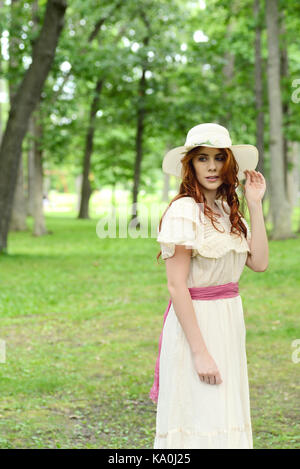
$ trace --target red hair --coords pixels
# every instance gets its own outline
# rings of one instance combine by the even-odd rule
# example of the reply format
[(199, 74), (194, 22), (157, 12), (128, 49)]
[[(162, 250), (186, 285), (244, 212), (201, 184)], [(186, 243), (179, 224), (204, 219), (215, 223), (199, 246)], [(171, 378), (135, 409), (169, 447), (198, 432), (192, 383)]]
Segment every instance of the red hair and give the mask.
[[(239, 211), (239, 201), (236, 190), (239, 186), (244, 187), (239, 181), (237, 176), (239, 168), (232, 152), (229, 148), (221, 148), (220, 151), (226, 158), (220, 172), (220, 176), (224, 182), (217, 188), (216, 198), (222, 200), (222, 206), (224, 210), (223, 200), (226, 200), (230, 209), (231, 233), (239, 234), (239, 237), (243, 231), (244, 236), (247, 237), (247, 229), (241, 218), (245, 216)], [(162, 220), (167, 210), (175, 200), (185, 197), (192, 197), (198, 203), (204, 203), (204, 215), (208, 216), (212, 222), (214, 228), (220, 231), (215, 225), (216, 218), (214, 218), (215, 212), (207, 205), (205, 196), (197, 179), (195, 170), (192, 162), (193, 158), (199, 154), (202, 150), (204, 146), (198, 146), (186, 152), (184, 156), (181, 160), (182, 164), (182, 181), (180, 185), (179, 192), (171, 201), (161, 217), (159, 224), (159, 232), (161, 229)], [(156, 257), (158, 261), (161, 254), (161, 250)]]

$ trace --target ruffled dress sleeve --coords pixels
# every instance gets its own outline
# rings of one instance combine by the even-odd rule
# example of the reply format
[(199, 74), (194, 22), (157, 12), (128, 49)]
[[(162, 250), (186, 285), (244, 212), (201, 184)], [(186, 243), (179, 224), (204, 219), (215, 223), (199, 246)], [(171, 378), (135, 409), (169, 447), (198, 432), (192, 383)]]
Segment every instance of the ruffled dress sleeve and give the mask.
[(176, 200), (173, 202), (166, 212), (162, 220), (161, 229), (158, 233), (157, 240), (161, 244), (162, 257), (164, 260), (173, 256), (175, 252), (175, 245), (182, 245), (189, 249), (192, 249), (192, 257), (196, 256), (202, 245), (204, 240), (204, 232), (202, 223), (200, 217), (200, 211), (195, 201), (190, 197), (185, 197)]

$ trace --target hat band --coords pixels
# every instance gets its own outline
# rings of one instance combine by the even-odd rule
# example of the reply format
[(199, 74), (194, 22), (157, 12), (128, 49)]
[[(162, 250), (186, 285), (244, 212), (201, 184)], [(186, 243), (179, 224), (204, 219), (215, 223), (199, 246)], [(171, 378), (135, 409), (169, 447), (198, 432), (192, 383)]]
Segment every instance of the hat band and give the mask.
[(229, 138), (219, 138), (215, 138), (207, 139), (203, 138), (205, 139), (200, 138), (198, 141), (194, 139), (192, 140), (188, 140), (187, 138), (185, 145), (186, 147), (190, 146), (192, 147), (194, 146), (209, 145), (217, 147), (219, 146), (222, 147), (226, 147), (231, 146), (231, 139)]

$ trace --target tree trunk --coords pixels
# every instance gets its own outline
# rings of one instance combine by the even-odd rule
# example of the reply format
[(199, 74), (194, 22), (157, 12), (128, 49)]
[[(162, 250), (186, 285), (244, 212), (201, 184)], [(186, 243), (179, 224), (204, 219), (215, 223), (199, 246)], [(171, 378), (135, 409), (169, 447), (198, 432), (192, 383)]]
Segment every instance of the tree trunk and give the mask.
[(0, 150), (0, 252), (7, 252), (7, 236), (11, 215), (13, 200), (21, 154), (22, 143), (28, 127), (29, 118), (40, 98), (44, 84), (52, 64), (57, 44), (64, 22), (64, 18), (66, 7), (66, 0), (48, 0), (43, 25), (40, 33), (36, 41), (33, 46), (32, 61), (28, 69), (25, 73), (20, 85), (12, 102), (6, 127), (2, 140)]
[[(0, 44), (0, 93), (1, 95), (3, 91), (4, 93), (2, 78), (2, 48)], [(2, 104), (0, 101), (0, 145), (1, 143), (3, 130), (2, 113)], [(0, 0), (0, 14), (2, 13), (3, 5), (3, 0)], [(0, 23), (0, 37), (2, 37), (3, 29), (3, 27)]]
[[(225, 90), (231, 85), (234, 76), (234, 68), (235, 56), (228, 50), (227, 50), (224, 57), (225, 59), (225, 64), (222, 71), (224, 77), (224, 92), (228, 93)], [(231, 110), (227, 110), (226, 114), (220, 120), (221, 125), (226, 126), (231, 119), (232, 115)], [(231, 18), (227, 25), (226, 36), (227, 39), (230, 38), (233, 28), (234, 24), (234, 20)], [(233, 4), (231, 3), (230, 9), (233, 8)]]
[(91, 157), (93, 150), (93, 144), (96, 122), (96, 114), (99, 107), (100, 95), (103, 84), (103, 79), (101, 78), (97, 81), (96, 85), (90, 111), (90, 115), (89, 124), (88, 130), (86, 138), (84, 158), (83, 165), (83, 174), (81, 194), (80, 208), (78, 218), (89, 218), (89, 200), (92, 193), (91, 185), (89, 179)]
[(34, 149), (34, 188), (33, 192), (34, 196), (34, 203), (33, 207), (34, 209), (33, 216), (34, 220), (33, 233), (34, 236), (39, 236), (43, 235), (47, 233), (44, 214), (43, 209), (43, 174), (42, 155), (41, 144), (43, 135), (43, 131), (42, 124), (40, 118), (39, 105), (34, 114), (34, 126), (35, 130)]
[(140, 97), (138, 106), (137, 119), (136, 147), (136, 155), (134, 173), (133, 198), (132, 196), (133, 205), (133, 209), (132, 214), (131, 221), (135, 219), (135, 223), (134, 224), (137, 228), (140, 227), (140, 223), (138, 220), (138, 212), (137, 207), (139, 187), (140, 182), (141, 166), (142, 159), (143, 153), (143, 133), (144, 129), (145, 107), (145, 103), (144, 101), (146, 85), (145, 74), (146, 70), (143, 68), (141, 77), (139, 85), (139, 93)]
[[(143, 156), (143, 143), (144, 121), (146, 112), (145, 108), (146, 86), (147, 57), (142, 64), (142, 73), (139, 85), (138, 93), (139, 97), (137, 115), (136, 149), (136, 155), (134, 173), (134, 179), (132, 199), (132, 204), (133, 202), (131, 220), (129, 226), (134, 226), (140, 229), (140, 223), (138, 219), (138, 209), (137, 205), (141, 170), (141, 164)], [(148, 47), (151, 35), (151, 30), (149, 20), (144, 10), (142, 9), (140, 13), (146, 27), (147, 33), (143, 40), (144, 49)]]
[(263, 72), (261, 52), (261, 42), (262, 22), (260, 4), (260, 0), (254, 0), (254, 16), (257, 23), (256, 29), (255, 42), (255, 93), (256, 115), (256, 145), (258, 149), (259, 153), (259, 159), (257, 169), (260, 172), (265, 176), (264, 159), (264, 123), (263, 100)]
[(21, 157), (19, 161), (19, 165), (16, 185), (13, 200), (13, 204), (10, 222), (9, 227), (9, 231), (25, 231), (28, 229), (26, 223), (26, 201), (24, 188), (23, 165), (23, 158)]
[(300, 186), (299, 181), (300, 181), (299, 174), (300, 146), (299, 142), (289, 142), (288, 161), (288, 165), (292, 166), (291, 170), (288, 171), (287, 178), (287, 193), (289, 202), (293, 209), (298, 206), (298, 195)]
[[(284, 21), (284, 13), (285, 12), (281, 11), (280, 16), (280, 33), (279, 37), (281, 38), (280, 57), (280, 68), (281, 82), (285, 84), (289, 76), (288, 71), (288, 57), (286, 39), (285, 41), (286, 31)], [(288, 166), (289, 154), (288, 156), (289, 148), (289, 143), (284, 134), (283, 133), (284, 163), (284, 180), (285, 190), (288, 197), (288, 173), (289, 171)], [(283, 115), (285, 119), (285, 130), (288, 126), (288, 123), (290, 111), (288, 100), (284, 100), (282, 105), (283, 109)]]
[(76, 211), (79, 212), (81, 203), (81, 194), (82, 182), (83, 176), (82, 178), (82, 173), (78, 175), (77, 175), (75, 179), (76, 195), (77, 196), (76, 203)]
[[(17, 84), (19, 80), (18, 71), (19, 64), (18, 63), (18, 55), (20, 40), (19, 36), (15, 35), (18, 30), (18, 23), (17, 18), (19, 7), (17, 0), (11, 0), (10, 13), (11, 19), (10, 24), (9, 47), (9, 71), (11, 78), (9, 82), (9, 99), (11, 104), (17, 91)], [(16, 186), (14, 191), (11, 215), (9, 226), (9, 231), (24, 231), (27, 229), (26, 222), (25, 197), (24, 192), (23, 165), (22, 149), (18, 165)]]
[[(263, 70), (262, 48), (261, 44), (262, 30), (264, 26), (264, 13), (261, 7), (261, 0), (254, 0), (253, 7), (254, 17), (256, 22), (255, 37), (255, 89), (256, 123), (256, 144), (259, 154), (258, 164), (256, 170), (262, 173), (266, 180), (267, 187), (264, 195), (262, 201), (264, 207), (263, 211), (265, 222), (271, 221), (270, 218), (271, 213), (270, 210), (269, 183), (269, 176), (266, 172), (265, 167), (264, 142), (264, 114), (263, 107), (264, 103)], [(265, 206), (268, 205), (268, 210), (266, 214)]]
[(27, 156), (27, 215), (34, 217), (34, 176), (35, 172), (34, 168), (34, 138), (35, 132), (33, 115), (31, 115), (29, 122), (29, 129), (30, 139), (28, 151)]
[(283, 239), (292, 237), (291, 220), (291, 208), (286, 196), (284, 181), (284, 164), (282, 122), (282, 110), (280, 86), (279, 37), (278, 14), (278, 0), (267, 0), (266, 5), (267, 39), (268, 45), (268, 89), (269, 105), (270, 127), (270, 161), (271, 165), (270, 178), (270, 196), (273, 226), (272, 239)]
[(18, 85), (20, 78), (19, 65), (18, 60), (20, 40), (18, 18), (19, 13), (20, 15), (20, 6), (18, 0), (11, 0), (10, 7), (10, 15), (9, 38), (9, 67), (10, 79), (8, 84), (9, 88), (10, 103), (11, 103), (17, 91)]
[[(3, 132), (3, 127), (2, 108), (2, 104), (0, 101), (0, 144), (1, 144)], [(4, 92), (2, 79), (0, 78), (0, 94), (2, 94)], [(1, 77), (1, 55), (0, 57), (0, 75)]]
[[(225, 61), (222, 72), (224, 77), (224, 87), (223, 92), (227, 94), (226, 89), (232, 85), (232, 81), (234, 78), (234, 74), (235, 56), (228, 47), (224, 55)], [(230, 39), (231, 35), (233, 31), (240, 6), (240, 2), (234, 0), (228, 3), (228, 11), (230, 19), (227, 24), (226, 35), (226, 40)], [(227, 126), (230, 121), (232, 117), (231, 106), (226, 106), (227, 110), (225, 116), (224, 114), (220, 120), (220, 125)]]
[[(2, 104), (0, 101), (0, 144), (1, 144), (3, 132), (3, 126), (2, 109)], [(0, 94), (2, 94), (4, 92), (2, 79), (0, 78)], [(1, 78), (1, 54), (0, 56), (0, 76)]]

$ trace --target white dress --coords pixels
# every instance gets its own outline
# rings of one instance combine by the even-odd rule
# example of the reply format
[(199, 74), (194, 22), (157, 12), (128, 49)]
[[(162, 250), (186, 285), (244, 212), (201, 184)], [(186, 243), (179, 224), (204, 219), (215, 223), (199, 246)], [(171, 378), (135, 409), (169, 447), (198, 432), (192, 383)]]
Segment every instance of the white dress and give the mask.
[[(201, 381), (193, 365), (190, 347), (172, 304), (165, 322), (161, 347), (159, 381), (159, 391), (156, 418), (156, 433), (154, 443), (154, 449), (253, 449), (246, 351), (246, 334), (241, 296), (230, 298), (211, 300), (192, 300), (199, 326), (207, 348), (217, 365), (223, 382), (218, 385), (211, 385)], [(223, 216), (216, 225), (224, 233), (218, 232), (213, 226), (209, 218), (205, 216), (193, 198), (185, 197), (174, 202), (165, 214), (157, 240), (161, 246), (163, 260), (174, 255), (176, 245), (185, 245), (193, 249), (187, 287), (200, 287), (238, 282), (244, 268), (249, 248), (246, 238), (230, 233), (231, 224), (227, 213), (222, 208), (221, 201), (216, 201)], [(251, 234), (246, 219), (242, 219), (247, 228), (247, 239), (250, 240)], [(230, 211), (227, 202), (223, 202), (226, 210)]]

